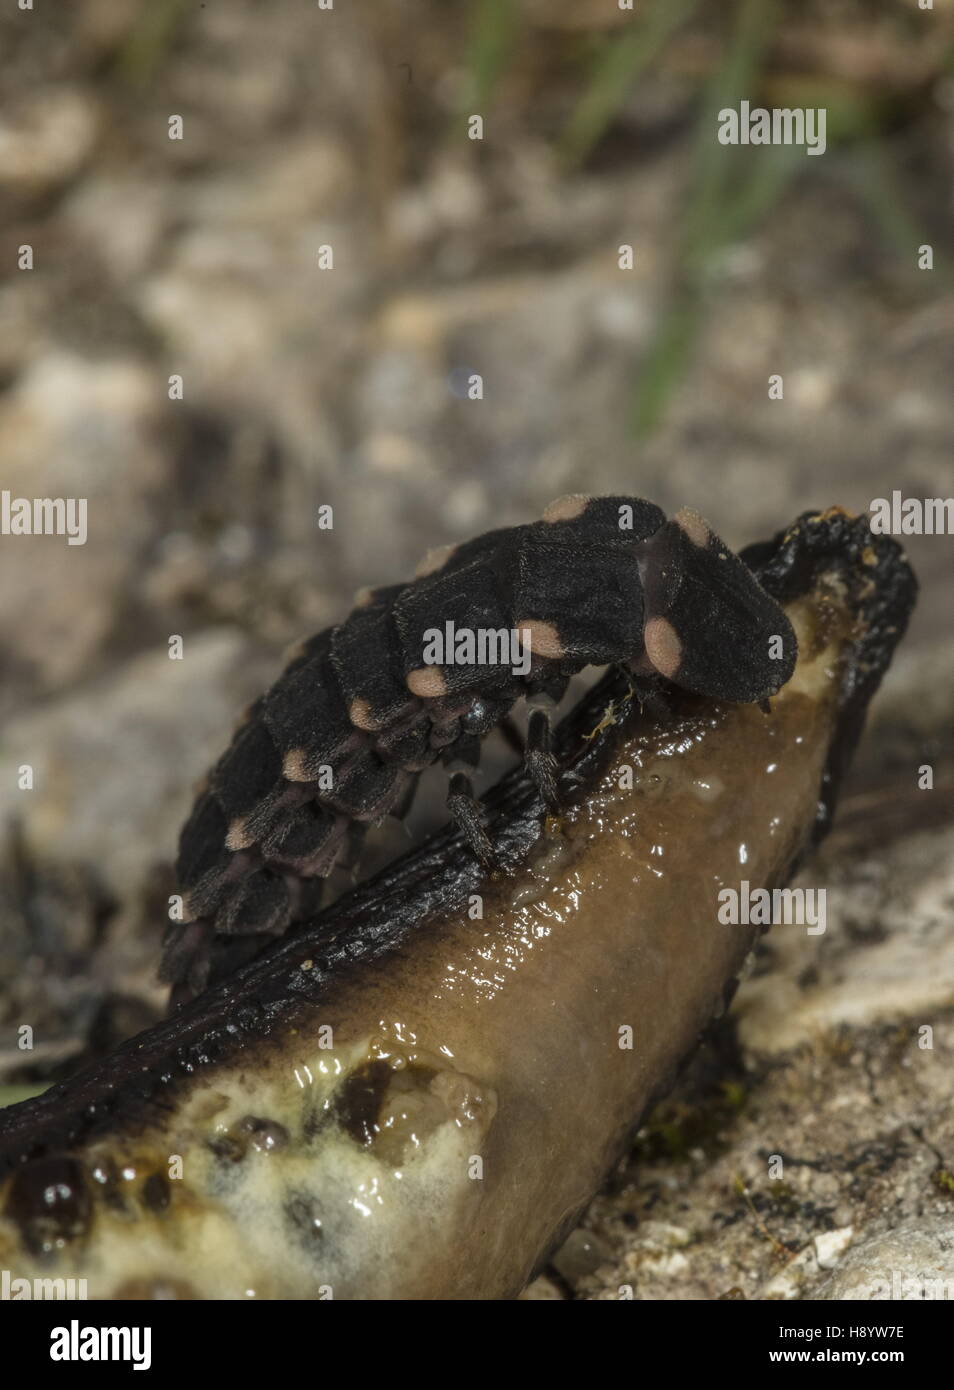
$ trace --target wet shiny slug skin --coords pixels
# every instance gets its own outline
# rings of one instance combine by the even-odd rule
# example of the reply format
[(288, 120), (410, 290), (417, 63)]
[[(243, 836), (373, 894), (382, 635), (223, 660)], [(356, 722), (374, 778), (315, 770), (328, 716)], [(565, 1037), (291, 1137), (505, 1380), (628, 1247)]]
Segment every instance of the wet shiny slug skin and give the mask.
[(551, 818), (519, 772), (487, 804), (503, 868), (487, 875), (448, 831), (354, 894), (99, 1068), (0, 1118), (0, 1263), (22, 1275), (86, 1276), (91, 1297), (417, 1299), (513, 1297), (594, 1192), (645, 1108), (665, 1087), (707, 1021), (723, 1006), (759, 928), (719, 924), (718, 893), (725, 886), (781, 886), (826, 822), (837, 780), (914, 599), (914, 582), (893, 541), (865, 547), (867, 528), (839, 512), (801, 519), (784, 537), (751, 553), (799, 635), (799, 664), (770, 708), (713, 702), (673, 691), (667, 711), (641, 712), (621, 676), (610, 676), (568, 720), (558, 746), (575, 793), (562, 816)]

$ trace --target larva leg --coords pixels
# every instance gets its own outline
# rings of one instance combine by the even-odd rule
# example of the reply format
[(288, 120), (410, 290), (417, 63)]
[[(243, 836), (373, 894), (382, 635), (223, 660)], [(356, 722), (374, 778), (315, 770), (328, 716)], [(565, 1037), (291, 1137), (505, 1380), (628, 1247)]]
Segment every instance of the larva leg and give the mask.
[(451, 776), (447, 799), (447, 806), (455, 822), (466, 836), (470, 847), (477, 858), (486, 866), (492, 865), (495, 858), (492, 844), (483, 825), (480, 805), (474, 796), (472, 782), (466, 773), (458, 771)]
[(406, 783), (388, 814), (395, 819), (403, 822), (408, 817), (416, 795), (418, 783), (418, 773), (408, 774)]
[(657, 674), (640, 670), (634, 671), (630, 665), (627, 669), (627, 676), (633, 688), (633, 692), (641, 710), (659, 720), (664, 720), (672, 714), (666, 699), (661, 678)]
[(558, 763), (551, 750), (551, 727), (548, 713), (543, 708), (534, 708), (530, 714), (524, 762), (526, 769), (550, 811), (555, 814), (559, 812), (560, 806), (557, 789)]
[(345, 838), (343, 851), (338, 860), (338, 867), (351, 873), (353, 878), (357, 876), (361, 855), (368, 829), (367, 824), (354, 821), (349, 824)]
[(173, 1006), (192, 997), (193, 992), (198, 993), (205, 985), (208, 972), (208, 953), (206, 948), (213, 929), (207, 922), (196, 921), (185, 923), (171, 923), (164, 940), (160, 974), (161, 979), (179, 982), (174, 987), (171, 1002)]

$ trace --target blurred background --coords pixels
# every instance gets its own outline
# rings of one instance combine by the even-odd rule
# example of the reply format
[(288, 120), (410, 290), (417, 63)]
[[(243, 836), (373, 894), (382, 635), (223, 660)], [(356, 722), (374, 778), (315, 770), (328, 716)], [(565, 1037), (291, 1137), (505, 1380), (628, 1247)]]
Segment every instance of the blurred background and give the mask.
[[(0, 212), (0, 485), (14, 496), (87, 497), (89, 541), (0, 539), (0, 1101), (40, 1089), (159, 1017), (164, 999), (154, 977), (177, 834), (197, 780), (224, 745), (238, 711), (279, 671), (284, 646), (344, 616), (356, 587), (407, 578), (426, 548), (536, 517), (551, 498), (569, 490), (647, 495), (669, 510), (691, 503), (735, 546), (773, 534), (806, 508), (837, 503), (864, 512), (875, 496), (952, 494), (954, 342), (954, 3), (886, 0), (640, 0), (630, 12), (611, 0), (334, 0), (73, 0), (69, 6), (6, 7), (1, 21)], [(859, 768), (857, 793), (910, 808), (890, 778), (949, 748), (951, 537), (910, 538), (923, 595), (885, 713), (884, 740)], [(745, 99), (766, 107), (825, 107), (828, 149), (720, 146), (716, 113)], [(591, 1234), (577, 1235), (579, 1261), (540, 1296), (587, 1296), (585, 1280), (605, 1261)], [(631, 1258), (632, 1210), (604, 1215)], [(705, 1074), (724, 1123), (725, 1059)], [(951, 921), (950, 880), (936, 890), (931, 920)], [(650, 1156), (685, 1161), (694, 1145), (684, 1138)], [(936, 957), (923, 989), (952, 988)], [(18, 1050), (16, 1027), (35, 1028), (33, 1051)], [(885, 898), (869, 891), (863, 936)], [(170, 635), (184, 637), (184, 660), (168, 660)], [(34, 790), (17, 788), (22, 765), (34, 768)], [(471, 115), (483, 116), (483, 139), (467, 138)], [(17, 269), (21, 246), (33, 247), (33, 269)], [(333, 507), (333, 529), (318, 528), (319, 507)], [(183, 400), (168, 399), (172, 374), (183, 378)], [(182, 117), (182, 140), (168, 139), (170, 116)], [(768, 397), (773, 374), (783, 377), (784, 399)], [(918, 268), (921, 247), (933, 248), (933, 270)]]

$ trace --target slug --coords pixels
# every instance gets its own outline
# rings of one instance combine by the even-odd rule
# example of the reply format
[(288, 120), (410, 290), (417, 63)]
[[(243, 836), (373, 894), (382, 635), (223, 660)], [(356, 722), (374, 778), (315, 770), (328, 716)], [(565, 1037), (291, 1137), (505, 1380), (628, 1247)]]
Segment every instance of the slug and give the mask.
[(484, 800), (494, 868), (472, 855), (465, 832), (451, 826), (92, 1069), (0, 1114), (0, 1263), (16, 1277), (84, 1277), (91, 1298), (497, 1299), (514, 1297), (573, 1224), (710, 1019), (725, 1008), (760, 927), (720, 923), (717, 899), (725, 888), (782, 886), (829, 826), (837, 790), (871, 698), (904, 631), (917, 585), (897, 542), (871, 535), (865, 519), (835, 509), (803, 516), (787, 531), (742, 556), (797, 633), (799, 660), (769, 708), (697, 696), (673, 684), (645, 708), (626, 671), (614, 668), (563, 721), (553, 741), (566, 789), (556, 816), (525, 769), (514, 770)]
[(451, 773), (447, 804), (475, 855), (489, 865), (494, 855), (469, 780), (486, 733), (505, 718), (519, 696), (533, 702), (524, 754), (527, 771), (554, 813), (560, 807), (559, 766), (551, 751), (549, 710), (563, 695), (572, 676), (588, 665), (625, 665), (648, 694), (656, 676), (693, 692), (738, 701), (758, 701), (772, 694), (790, 677), (795, 661), (795, 637), (780, 608), (696, 512), (684, 508), (669, 522), (660, 508), (642, 498), (568, 496), (551, 503), (538, 523), (491, 531), (461, 545), (428, 552), (412, 582), (364, 592), (346, 621), (304, 642), (280, 678), (251, 708), (200, 792), (181, 837), (177, 866), (183, 912), (167, 931), (161, 971), (177, 1006), (261, 952), (277, 935), (318, 908), (323, 881), (345, 854), (355, 852), (369, 824), (408, 813), (420, 772), (440, 759)]

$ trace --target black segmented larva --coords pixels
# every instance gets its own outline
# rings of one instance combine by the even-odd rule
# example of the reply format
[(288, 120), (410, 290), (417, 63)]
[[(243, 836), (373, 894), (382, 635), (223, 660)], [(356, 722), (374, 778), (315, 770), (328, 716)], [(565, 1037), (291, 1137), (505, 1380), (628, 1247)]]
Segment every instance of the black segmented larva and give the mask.
[(656, 505), (638, 498), (566, 496), (551, 504), (539, 522), (490, 532), (460, 546), (429, 552), (414, 581), (368, 592), (345, 622), (308, 640), (271, 689), (255, 703), (201, 792), (181, 835), (177, 867), (185, 920), (170, 923), (161, 969), (177, 1001), (190, 997), (243, 962), (317, 905), (322, 881), (369, 824), (389, 814), (405, 814), (420, 772), (440, 758), (451, 772), (447, 805), (477, 856), (493, 858), (468, 775), (479, 760), (480, 742), (522, 696), (532, 701), (524, 763), (546, 804), (559, 805), (559, 770), (551, 753), (548, 705), (560, 699), (571, 676), (587, 665), (624, 665), (638, 682), (664, 679), (699, 694), (740, 702), (764, 701), (790, 677), (796, 657), (795, 635), (781, 609), (695, 512), (683, 509), (670, 522)]

